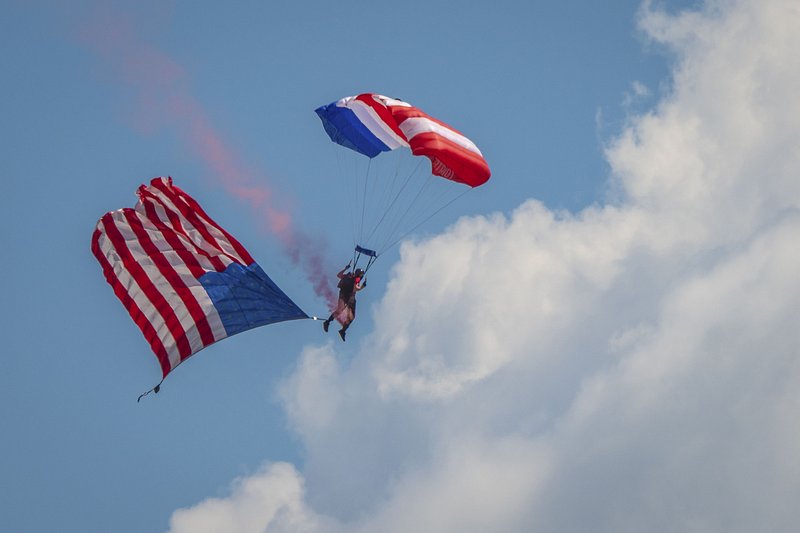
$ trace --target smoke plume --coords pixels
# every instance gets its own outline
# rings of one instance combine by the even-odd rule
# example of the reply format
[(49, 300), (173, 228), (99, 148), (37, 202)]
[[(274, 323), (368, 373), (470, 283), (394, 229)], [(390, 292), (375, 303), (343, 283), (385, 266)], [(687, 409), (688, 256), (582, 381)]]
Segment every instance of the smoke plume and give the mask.
[(102, 60), (115, 80), (132, 92), (131, 124), (139, 133), (150, 134), (166, 128), (176, 136), (185, 148), (208, 167), (212, 176), (229, 195), (246, 204), (261, 224), (262, 229), (278, 239), (286, 255), (295, 266), (300, 266), (311, 283), (316, 294), (332, 306), (337, 298), (327, 277), (331, 270), (321, 252), (324, 248), (321, 242), (305, 233), (294, 224), (291, 213), (276, 206), (287, 204), (278, 200), (264, 171), (248, 166), (241, 155), (228, 143), (214, 126), (202, 104), (192, 93), (187, 73), (172, 57), (138, 34), (136, 22), (132, 17), (98, 8), (83, 29), (78, 39)]

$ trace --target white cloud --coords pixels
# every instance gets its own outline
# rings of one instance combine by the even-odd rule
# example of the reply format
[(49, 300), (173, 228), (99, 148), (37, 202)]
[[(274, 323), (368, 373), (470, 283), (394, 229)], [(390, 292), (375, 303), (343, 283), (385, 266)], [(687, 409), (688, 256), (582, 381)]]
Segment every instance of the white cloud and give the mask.
[(276, 463), (263, 467), (257, 474), (235, 481), (230, 497), (208, 499), (193, 507), (175, 511), (170, 522), (170, 533), (227, 533), (233, 531), (240, 533), (260, 533), (266, 531), (290, 531), (294, 532), (317, 531), (323, 522), (318, 519), (308, 510), (303, 502), (303, 484), (302, 479), (293, 466), (287, 463)]
[(289, 465), (275, 465), (238, 483), (230, 497), (209, 500), (173, 515), (174, 532), (205, 523), (242, 531), (281, 531), (290, 520), (311, 531), (632, 531), (794, 531), (799, 520), (800, 430), (795, 420), (800, 409), (800, 90), (800, 5), (793, 0), (711, 1), (702, 11), (668, 15), (646, 6), (641, 15), (641, 28), (677, 55), (672, 91), (607, 147), (617, 201), (573, 214), (555, 212), (530, 199), (510, 215), (465, 218), (434, 239), (404, 245), (386, 295), (376, 309), (376, 327), (348, 367), (340, 366), (330, 345), (307, 349), (280, 393), (287, 412), (308, 453), (302, 476)]
[(341, 402), (341, 392), (336, 386), (340, 378), (339, 371), (331, 346), (306, 349), (299, 359), (297, 370), (293, 376), (283, 383), (279, 392), (290, 421), (295, 425), (294, 429), (301, 435), (310, 435), (325, 428), (332, 421)]
[(630, 90), (623, 95), (622, 105), (625, 110), (629, 112), (634, 104), (643, 101), (652, 94), (651, 93), (650, 89), (640, 81), (634, 80), (631, 84)]

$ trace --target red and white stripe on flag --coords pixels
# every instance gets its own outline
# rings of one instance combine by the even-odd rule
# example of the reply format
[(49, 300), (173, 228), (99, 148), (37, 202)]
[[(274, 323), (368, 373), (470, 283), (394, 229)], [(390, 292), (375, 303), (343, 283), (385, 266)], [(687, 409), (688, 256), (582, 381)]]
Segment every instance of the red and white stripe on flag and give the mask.
[(195, 200), (172, 183), (171, 178), (158, 177), (152, 180), (149, 186), (143, 185), (136, 191), (139, 198), (136, 206), (106, 213), (98, 222), (92, 238), (92, 252), (100, 263), (106, 279), (148, 341), (160, 364), (164, 376), (187, 358), (205, 347), (226, 337), (226, 332), (217, 310), (198, 278), (209, 272), (223, 272), (232, 262), (248, 266), (255, 261), (240, 243), (207, 215)]

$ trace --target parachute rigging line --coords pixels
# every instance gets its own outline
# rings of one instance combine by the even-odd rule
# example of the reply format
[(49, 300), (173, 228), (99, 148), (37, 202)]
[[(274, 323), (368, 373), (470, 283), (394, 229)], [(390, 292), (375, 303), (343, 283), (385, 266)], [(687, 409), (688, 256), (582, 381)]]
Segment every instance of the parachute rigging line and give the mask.
[(390, 249), (400, 242), (403, 239), (437, 214), (469, 192), (474, 189), (466, 189), (457, 196), (438, 209), (399, 237), (389, 245), (381, 249), (379, 255)]
[(361, 203), (362, 204), (361, 223), (359, 229), (359, 241), (362, 241), (363, 239), (364, 222), (366, 210), (367, 186), (369, 181), (372, 159), (368, 159), (367, 166), (366, 174), (364, 182), (364, 191)]
[[(335, 144), (368, 158), (364, 182), (360, 183), (362, 166), (353, 158), (357, 171), (353, 173), (354, 189), (349, 191), (349, 204), (357, 202), (350, 210), (354, 243), (353, 264), (364, 255), (369, 255), (368, 268), (382, 254), (461, 197), (466, 191), (439, 189), (439, 184), (455, 183), (474, 188), (483, 185), (491, 176), (489, 166), (477, 146), (457, 130), (404, 101), (372, 93), (363, 93), (355, 96), (346, 97), (315, 109), (329, 138)], [(380, 153), (402, 153), (419, 158), (417, 166), (406, 175), (405, 168), (400, 169), (402, 158), (385, 159)], [(431, 162), (430, 176), (427, 180), (415, 178), (420, 165), (426, 158)], [(362, 244), (377, 250), (374, 255), (358, 252)], [(389, 170), (389, 162), (396, 163), (394, 171)], [(385, 172), (378, 170), (386, 162)]]
[[(433, 176), (429, 176), (423, 183), (412, 199), (408, 204), (403, 212), (396, 217), (394, 226), (388, 233), (386, 240), (391, 239), (393, 235), (399, 231), (400, 226), (406, 219), (409, 212), (419, 200), (422, 194), (429, 186), (432, 180)], [(384, 251), (382, 247), (380, 251)]]
[[(382, 215), (371, 231), (366, 240), (368, 242), (372, 237), (392, 210), (393, 207), (414, 176), (421, 165), (421, 161), (419, 161), (414, 168), (408, 175), (400, 188), (394, 196), (388, 206), (384, 209)], [(401, 215), (394, 228), (391, 232), (396, 231), (397, 227), (402, 221), (403, 215)], [(416, 201), (419, 196), (419, 192), (412, 202), (412, 204)], [(412, 207), (409, 204), (405, 212), (407, 212)], [(392, 236), (390, 231), (388, 238)], [(394, 184), (393, 180), (392, 187)]]

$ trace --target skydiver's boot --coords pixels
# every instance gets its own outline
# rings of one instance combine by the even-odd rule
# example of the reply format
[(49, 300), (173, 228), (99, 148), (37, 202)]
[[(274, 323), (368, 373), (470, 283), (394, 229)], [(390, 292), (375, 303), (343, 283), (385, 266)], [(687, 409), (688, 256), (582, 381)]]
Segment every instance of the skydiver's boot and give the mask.
[(323, 322), (323, 330), (327, 333), (329, 329), (330, 321), (330, 319), (328, 319)]
[(339, 334), (343, 342), (344, 340), (345, 342), (346, 330), (344, 328), (339, 330)]

